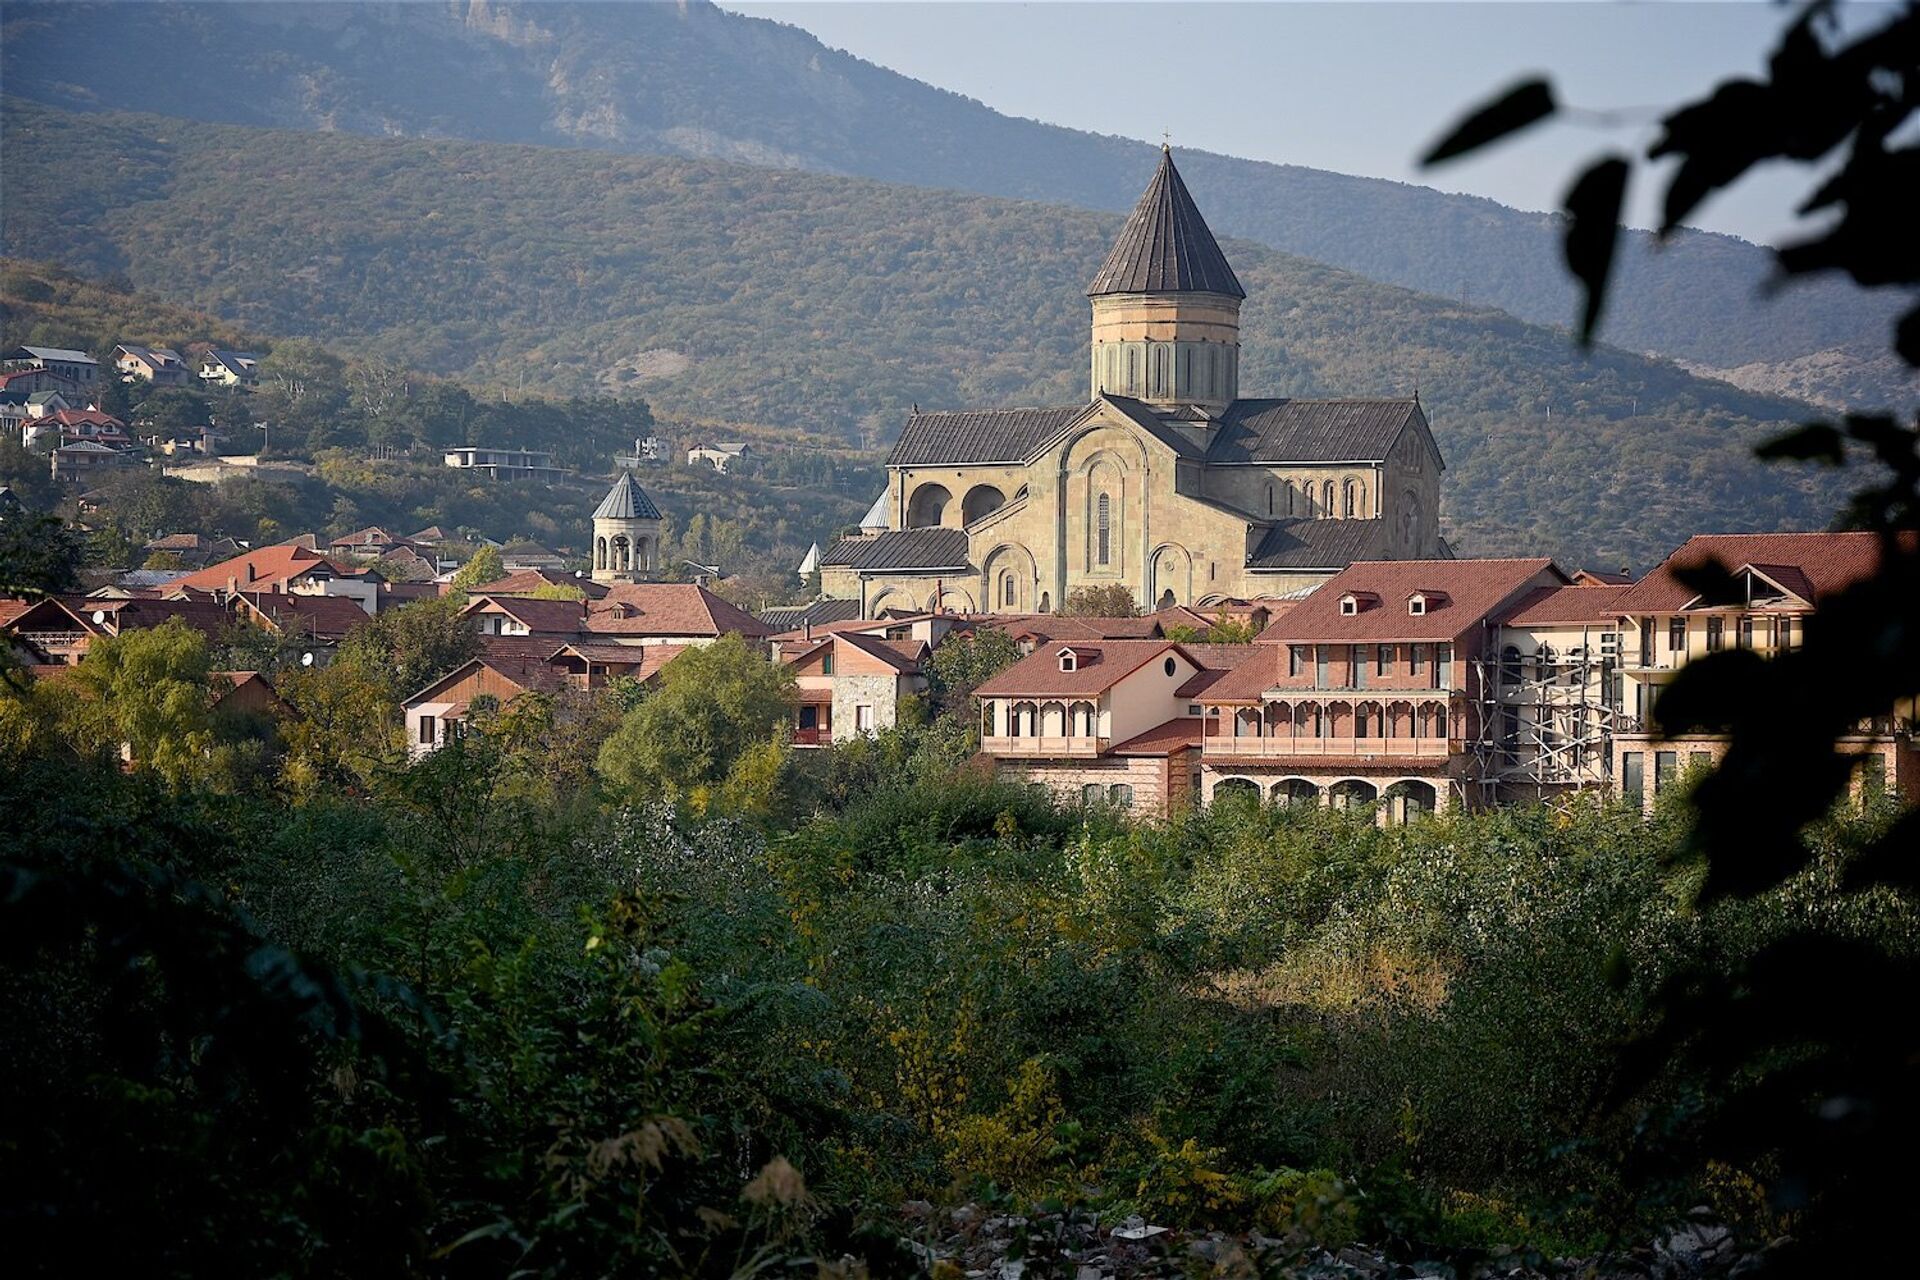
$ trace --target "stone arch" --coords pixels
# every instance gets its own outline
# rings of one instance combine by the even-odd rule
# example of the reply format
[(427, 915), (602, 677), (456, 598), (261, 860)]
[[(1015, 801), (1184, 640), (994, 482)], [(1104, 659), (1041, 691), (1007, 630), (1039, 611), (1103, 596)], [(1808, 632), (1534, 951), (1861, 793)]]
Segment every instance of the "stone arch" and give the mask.
[(1328, 787), (1329, 802), (1336, 808), (1353, 808), (1375, 803), (1379, 797), (1378, 787), (1371, 781), (1363, 778), (1351, 777), (1339, 779)]
[(1305, 778), (1291, 777), (1283, 779), (1273, 785), (1271, 796), (1274, 803), (1284, 806), (1317, 806), (1320, 801), (1320, 788)]
[[(1107, 576), (1122, 576), (1128, 572), (1129, 558), (1127, 554), (1136, 498), (1135, 471), (1145, 471), (1150, 459), (1144, 442), (1109, 423), (1094, 422), (1066, 443), (1062, 451), (1062, 474), (1073, 482), (1063, 488), (1068, 497), (1063, 516), (1078, 503), (1083, 533), (1081, 563), (1085, 571)], [(1103, 490), (1109, 495), (1108, 562), (1098, 563), (1098, 496)]]
[(1172, 588), (1169, 587), (1162, 591), (1161, 595), (1156, 605), (1156, 609), (1163, 610), (1175, 608), (1177, 603)]
[(641, 570), (650, 570), (654, 567), (653, 560), (653, 545), (651, 539), (643, 535), (637, 538), (634, 545), (635, 559), (635, 568)]
[(631, 567), (631, 548), (627, 538), (623, 533), (612, 536), (609, 545), (609, 569), (616, 571), (629, 571)]
[(884, 608), (897, 606), (898, 593), (892, 588), (884, 588), (868, 602), (868, 611), (870, 616), (878, 617)]
[(1386, 803), (1388, 821), (1402, 824), (1437, 812), (1439, 800), (1438, 790), (1429, 780), (1409, 778), (1397, 780), (1387, 787), (1382, 797)]
[(1000, 508), (1006, 501), (1004, 494), (998, 487), (990, 484), (977, 484), (968, 490), (962, 501), (961, 516), (963, 524), (970, 524)]
[(1320, 514), (1324, 518), (1332, 518), (1335, 514), (1335, 483), (1330, 479), (1325, 481), (1322, 487), (1322, 501)]
[(608, 568), (607, 560), (608, 554), (608, 542), (605, 536), (596, 537), (594, 568), (598, 570), (604, 570)]
[(1167, 607), (1192, 596), (1192, 557), (1190, 552), (1178, 543), (1161, 543), (1154, 549), (1150, 558), (1150, 574), (1145, 598), (1154, 599), (1172, 591), (1173, 600), (1163, 601), (1159, 607)]
[(1261, 787), (1251, 779), (1240, 777), (1221, 778), (1214, 786), (1212, 797), (1215, 802), (1240, 800), (1258, 803), (1261, 797)]
[(966, 590), (956, 587), (942, 587), (928, 598), (926, 609), (930, 612), (942, 611), (971, 613), (976, 611), (972, 596)]
[(936, 482), (928, 482), (917, 487), (909, 499), (906, 528), (939, 527), (944, 521), (946, 510), (952, 499), (951, 492), (943, 485)]
[[(1031, 597), (1031, 593), (1038, 580), (1037, 561), (1029, 549), (1019, 543), (1003, 543), (990, 550), (982, 561), (981, 591), (988, 611), (1019, 612)], [(1005, 587), (1010, 576), (1014, 587), (1013, 600), (1005, 599)]]

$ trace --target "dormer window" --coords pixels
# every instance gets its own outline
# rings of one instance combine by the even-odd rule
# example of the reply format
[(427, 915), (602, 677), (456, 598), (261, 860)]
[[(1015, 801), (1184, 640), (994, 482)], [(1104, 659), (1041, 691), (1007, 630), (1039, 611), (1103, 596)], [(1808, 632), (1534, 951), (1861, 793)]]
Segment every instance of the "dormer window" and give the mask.
[(1352, 591), (1341, 596), (1339, 602), (1341, 616), (1353, 616), (1379, 603), (1379, 597), (1372, 592), (1360, 591)]
[(1077, 670), (1077, 656), (1072, 649), (1063, 649), (1058, 656), (1059, 670), (1063, 672), (1072, 672)]
[(1411, 592), (1407, 598), (1408, 611), (1410, 615), (1419, 616), (1427, 614), (1447, 600), (1446, 594), (1439, 591), (1427, 590)]
[(1424, 595), (1416, 594), (1409, 598), (1408, 607), (1410, 615), (1419, 616), (1427, 613), (1427, 600)]

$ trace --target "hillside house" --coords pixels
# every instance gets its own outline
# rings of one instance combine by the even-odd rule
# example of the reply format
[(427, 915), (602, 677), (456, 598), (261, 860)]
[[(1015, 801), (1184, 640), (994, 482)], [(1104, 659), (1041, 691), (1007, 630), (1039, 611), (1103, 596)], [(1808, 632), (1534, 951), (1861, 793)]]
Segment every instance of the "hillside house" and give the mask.
[(179, 354), (171, 349), (163, 347), (152, 348), (128, 344), (115, 346), (113, 354), (116, 369), (124, 381), (145, 380), (156, 386), (184, 386), (188, 381), (188, 367)]
[(729, 442), (698, 442), (688, 449), (686, 459), (689, 466), (703, 463), (709, 465), (717, 472), (726, 473), (738, 462), (750, 456), (752, 448), (745, 442), (733, 441)]
[(486, 654), (473, 659), (403, 700), (408, 751), (414, 759), (433, 753), (461, 732), (475, 710), (474, 704), (484, 698), (497, 707), (509, 706), (514, 699), (532, 690), (558, 691), (565, 676), (544, 660), (531, 656), (512, 657), (499, 654)]
[(931, 646), (924, 639), (889, 639), (853, 631), (838, 631), (812, 640), (786, 641), (779, 646), (779, 658), (794, 670), (798, 697), (792, 741), (795, 746), (808, 747), (848, 741), (857, 736), (869, 736), (897, 725), (900, 700), (926, 690), (924, 663)]
[(88, 483), (101, 472), (122, 467), (142, 465), (140, 458), (130, 450), (117, 448), (92, 440), (78, 440), (58, 446), (51, 453), (51, 477), (57, 483)]
[(565, 475), (565, 470), (554, 465), (551, 452), (525, 449), (468, 446), (445, 450), (444, 463), (447, 467), (481, 471), (494, 478), (552, 480)]
[(226, 387), (254, 385), (258, 379), (258, 357), (252, 353), (216, 349), (208, 351), (201, 360), (198, 376), (203, 384)]
[(61, 380), (83, 393), (92, 391), (99, 384), (98, 363), (91, 355), (79, 350), (37, 346), (20, 346), (0, 358), (12, 370), (38, 370)]

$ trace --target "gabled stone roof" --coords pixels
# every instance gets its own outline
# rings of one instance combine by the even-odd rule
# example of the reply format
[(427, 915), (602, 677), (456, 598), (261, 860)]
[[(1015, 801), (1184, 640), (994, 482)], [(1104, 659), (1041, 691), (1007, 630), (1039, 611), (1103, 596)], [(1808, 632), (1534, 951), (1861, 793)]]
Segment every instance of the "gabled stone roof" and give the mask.
[(1058, 407), (915, 413), (910, 416), (888, 460), (888, 466), (1021, 462), (1049, 438), (1094, 408), (1091, 404)]
[(629, 471), (624, 471), (593, 514), (593, 519), (662, 519), (660, 511)]
[(1384, 519), (1329, 519), (1295, 518), (1278, 521), (1267, 532), (1246, 565), (1251, 570), (1279, 570), (1341, 569), (1356, 561), (1383, 558), (1388, 535)]
[(1388, 399), (1242, 399), (1228, 407), (1206, 455), (1210, 463), (1351, 462), (1383, 460), (1410, 423), (1425, 427), (1425, 416), (1415, 398)]
[(964, 530), (943, 528), (925, 528), (884, 533), (873, 537), (840, 539), (821, 558), (822, 567), (843, 567), (865, 571), (898, 571), (969, 570), (968, 537)]
[(1090, 298), (1110, 294), (1168, 292), (1207, 292), (1241, 298), (1247, 296), (1174, 166), (1169, 148), (1163, 147), (1160, 165), (1087, 292)]

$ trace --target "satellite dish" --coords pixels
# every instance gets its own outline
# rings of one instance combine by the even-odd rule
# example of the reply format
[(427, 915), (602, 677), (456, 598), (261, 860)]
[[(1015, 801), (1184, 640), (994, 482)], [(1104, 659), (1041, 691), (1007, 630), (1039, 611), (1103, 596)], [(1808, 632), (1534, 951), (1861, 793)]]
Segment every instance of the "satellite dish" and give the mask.
[(315, 656), (310, 652), (302, 653), (301, 662), (302, 667), (312, 667)]
[(104, 624), (106, 620), (106, 615), (105, 611), (96, 609), (92, 614), (92, 621), (96, 624)]

